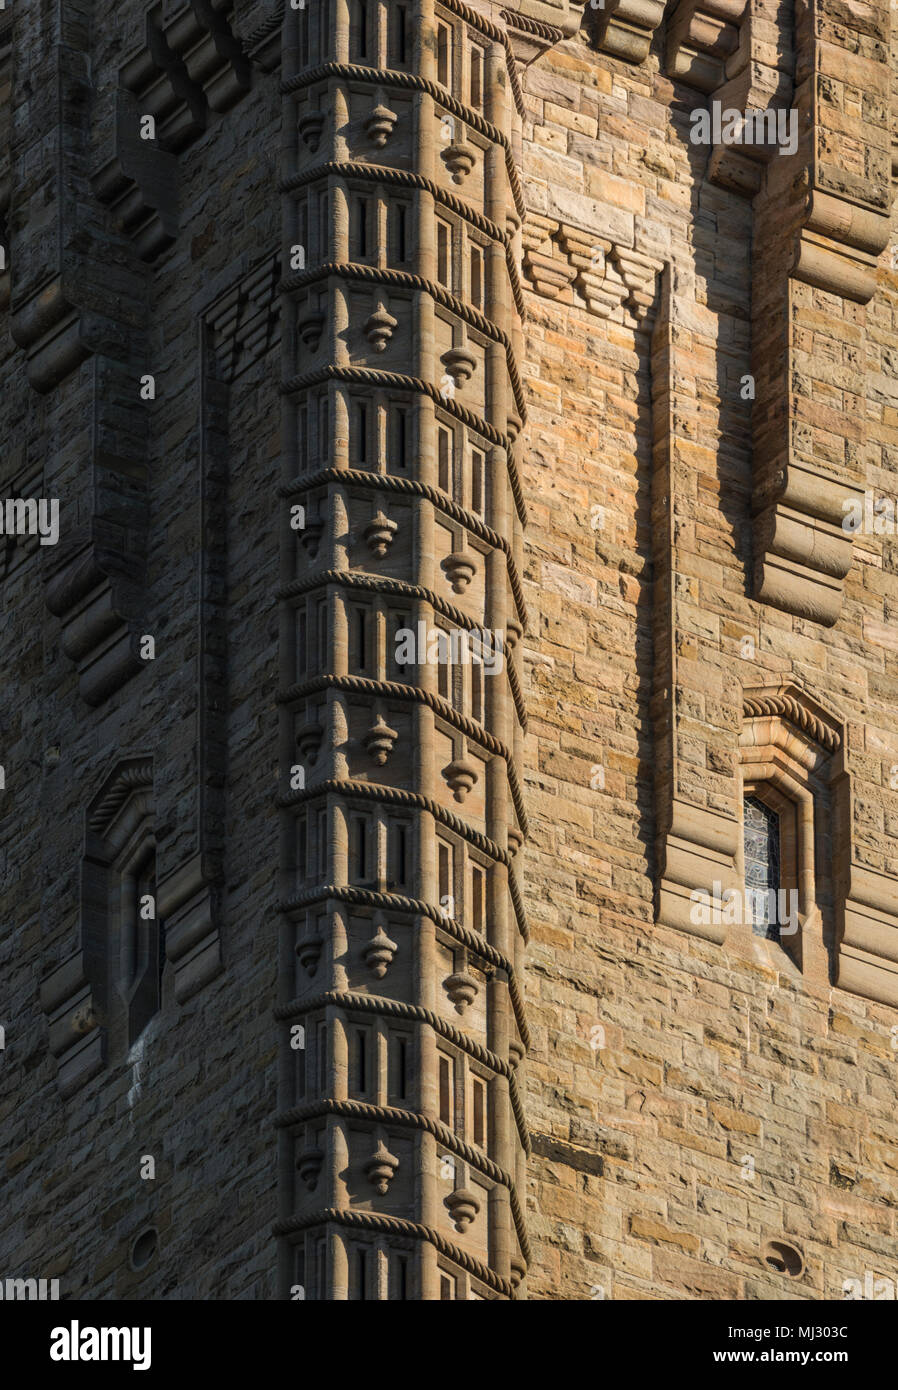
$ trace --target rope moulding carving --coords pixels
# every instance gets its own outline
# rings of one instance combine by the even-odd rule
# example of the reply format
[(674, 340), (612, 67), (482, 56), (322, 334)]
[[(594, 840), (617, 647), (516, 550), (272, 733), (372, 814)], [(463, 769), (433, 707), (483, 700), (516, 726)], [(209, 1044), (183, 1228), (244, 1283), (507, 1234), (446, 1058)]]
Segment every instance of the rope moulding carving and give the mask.
[(428, 395), (433, 401), (459, 421), (506, 451), (509, 481), (520, 520), (526, 526), (527, 514), (522, 487), (514, 460), (514, 442), (508, 434), (499, 431), (485, 419), (447, 397), (429, 382), (399, 372), (386, 372), (371, 368), (343, 367), (329, 365), (312, 372), (298, 375), (281, 383), (280, 390), (283, 395), (292, 395), (332, 380), (361, 385)]
[(293, 687), (277, 696), (278, 704), (292, 704), (322, 690), (333, 689), (368, 695), (373, 698), (396, 699), (424, 704), (474, 742), (505, 761), (510, 788), (521, 831), (526, 835), (529, 827), (520, 784), (512, 752), (507, 746), (474, 720), (458, 712), (442, 697), (419, 686), (412, 686), (365, 677), (325, 674)]
[(522, 421), (526, 423), (526, 401), (511, 342), (507, 335), (482, 313), (451, 294), (436, 282), (412, 273), (351, 262), (325, 262), (314, 269), (301, 272), (286, 278), (280, 286), (281, 293), (290, 295), (332, 276), (337, 276), (344, 280), (378, 283), (428, 294), (435, 301), (482, 334), (505, 349), (506, 361), (515, 399), (515, 404)]
[(306, 479), (299, 477), (279, 489), (279, 496), (289, 498), (334, 481), (342, 484), (366, 486), (424, 497), (440, 510), (506, 555), (509, 579), (515, 599), (519, 620), (525, 633), (529, 622), (523, 591), (509, 541), (486, 525), (478, 515), (464, 508), (439, 489), (416, 480), (392, 474), (376, 473), (366, 470), (332, 467), (322, 470)]
[(279, 188), (282, 193), (290, 194), (321, 179), (332, 176), (366, 180), (375, 183), (389, 183), (418, 188), (429, 193), (433, 198), (504, 246), (511, 287), (520, 318), (525, 318), (526, 307), (518, 268), (511, 250), (509, 237), (493, 222), (450, 191), (419, 174), (386, 166), (355, 162), (344, 163), (330, 161), (303, 172), (293, 175), (281, 181)]
[(403, 805), (410, 808), (425, 810), (447, 827), (474, 845), (479, 850), (508, 867), (511, 863), (511, 855), (497, 844), (437, 802), (424, 794), (386, 785), (349, 779), (327, 779), (309, 786), (280, 795), (277, 799), (278, 806), (288, 809), (325, 794), (333, 794)]
[(513, 1286), (475, 1258), (449, 1241), (433, 1228), (402, 1218), (353, 1209), (325, 1208), (318, 1212), (300, 1217), (290, 1217), (275, 1223), (271, 1232), (276, 1236), (287, 1236), (300, 1233), (311, 1228), (332, 1223), (427, 1241), (446, 1257), (490, 1287), (513, 1300)]
[(281, 809), (290, 809), (316, 797), (330, 793), (403, 805), (427, 811), (436, 819), (484, 853), (503, 863), (508, 870), (508, 889), (514, 908), (518, 927), (525, 941), (529, 941), (530, 933), (523, 901), (512, 865), (512, 856), (490, 839), (432, 799), (421, 794), (380, 784), (348, 780), (329, 779), (309, 787), (277, 796), (276, 803)]
[(307, 1000), (295, 999), (277, 1006), (272, 1013), (278, 1022), (290, 1022), (298, 1016), (329, 1007), (373, 1013), (425, 1023), (446, 1040), (508, 1080), (509, 1094), (522, 1145), (529, 1157), (531, 1150), (529, 1134), (518, 1090), (514, 1071), (510, 1064), (429, 1009), (386, 997), (334, 990), (327, 990)]
[(291, 95), (303, 88), (330, 77), (366, 83), (379, 87), (390, 86), (418, 91), (430, 96), (479, 133), (503, 149), (511, 189), (517, 213), (523, 220), (525, 205), (522, 187), (509, 142), (504, 133), (490, 123), (479, 113), (455, 99), (448, 91), (437, 83), (414, 74), (396, 70), (371, 68), (365, 66), (332, 62), (318, 65), (298, 74), (281, 84), (282, 94)]
[[(410, 599), (419, 599), (429, 603), (436, 612), (469, 631), (486, 635), (488, 630), (425, 587), (386, 577), (370, 575), (360, 571), (336, 570), (331, 569), (295, 580), (279, 589), (276, 596), (279, 601), (291, 601), (314, 589), (332, 584), (392, 594)], [(522, 728), (526, 730), (526, 711), (519, 680), (514, 666), (506, 660), (504, 667)]]
[(289, 918), (317, 903), (331, 899), (393, 912), (402, 911), (428, 917), (442, 930), (454, 937), (466, 948), (506, 973), (509, 989), (522, 1044), (529, 1051), (531, 1039), (524, 1014), (524, 1003), (513, 964), (482, 937), (428, 902), (408, 898), (398, 894), (380, 892), (348, 885), (335, 885), (331, 884), (314, 889), (281, 902), (277, 908)]
[(841, 734), (810, 711), (791, 695), (765, 695), (756, 697), (744, 696), (743, 713), (747, 717), (779, 716), (785, 718), (829, 752), (836, 751), (842, 744)]
[(529, 1265), (532, 1255), (523, 1215), (514, 1185), (514, 1179), (485, 1154), (464, 1142), (442, 1123), (418, 1112), (353, 1100), (324, 1099), (297, 1106), (275, 1117), (275, 1128), (291, 1128), (331, 1114), (341, 1117), (367, 1120), (371, 1122), (421, 1130), (431, 1134), (445, 1148), (453, 1152), (465, 1162), (508, 1190), (511, 1209), (524, 1261)]

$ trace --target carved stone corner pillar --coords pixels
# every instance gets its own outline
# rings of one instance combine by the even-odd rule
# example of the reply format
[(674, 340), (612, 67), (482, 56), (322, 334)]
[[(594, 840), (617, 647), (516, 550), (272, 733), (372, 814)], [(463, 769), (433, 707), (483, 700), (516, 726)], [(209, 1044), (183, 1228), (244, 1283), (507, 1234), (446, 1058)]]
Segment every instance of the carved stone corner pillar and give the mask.
[[(281, 645), (281, 921), (279, 1129), (283, 1138), (279, 1187), (282, 1288), (308, 1283), (314, 1299), (516, 1297), (530, 1255), (519, 1179), (530, 1143), (516, 1073), (529, 1039), (517, 973), (528, 928), (511, 852), (527, 828), (517, 759), (527, 719), (511, 635), (527, 625), (518, 567), (526, 515), (517, 467), (527, 406), (515, 347), (522, 338), (518, 235), (525, 209), (518, 165), (524, 106), (517, 66), (577, 29), (581, 6), (558, 2), (471, 6), (462, 0), (420, 0), (383, 25), (372, 24), (373, 5), (339, 5), (330, 30), (284, 10), (284, 241), (305, 244), (305, 265), (282, 280), (283, 502), (301, 503), (308, 536), (282, 524)], [(449, 641), (491, 645), (496, 636), (504, 660), (454, 702), (445, 679)], [(452, 248), (484, 270), (469, 283), (453, 282), (445, 258)], [(375, 265), (364, 223), (373, 206), (390, 232)], [(374, 1293), (375, 1245), (388, 1256), (381, 1289)], [(415, 653), (401, 655), (407, 633), (416, 635)]]
[(166, 958), (173, 964), (175, 975), (175, 997), (179, 1003), (183, 1003), (221, 972), (222, 966), (220, 931), (220, 869), (209, 857), (197, 854), (161, 879), (157, 891), (157, 913), (165, 925)]

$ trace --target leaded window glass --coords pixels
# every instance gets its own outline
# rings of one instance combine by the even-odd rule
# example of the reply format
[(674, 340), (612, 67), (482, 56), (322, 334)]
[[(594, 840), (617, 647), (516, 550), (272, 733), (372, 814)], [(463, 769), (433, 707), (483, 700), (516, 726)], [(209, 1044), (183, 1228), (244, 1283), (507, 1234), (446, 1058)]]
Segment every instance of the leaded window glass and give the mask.
[(780, 884), (780, 835), (779, 816), (756, 797), (746, 797), (744, 801), (744, 844), (746, 915), (754, 934), (770, 940), (779, 940), (779, 932), (777, 907)]

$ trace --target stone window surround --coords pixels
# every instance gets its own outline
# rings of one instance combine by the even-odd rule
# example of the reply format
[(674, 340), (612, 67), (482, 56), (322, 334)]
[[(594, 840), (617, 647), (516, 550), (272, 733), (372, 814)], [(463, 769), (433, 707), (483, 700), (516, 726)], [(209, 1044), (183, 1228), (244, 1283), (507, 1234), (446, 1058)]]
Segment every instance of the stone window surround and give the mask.
[[(777, 716), (747, 720), (740, 739), (740, 809), (746, 796), (755, 796), (778, 814), (780, 827), (780, 890), (798, 892), (799, 931), (793, 935), (783, 934), (779, 942), (754, 938), (758, 945), (767, 946), (774, 961), (782, 950), (804, 974), (811, 963), (828, 977), (828, 960), (822, 937), (823, 919), (818, 899), (823, 896), (818, 878), (815, 848), (823, 821), (829, 812), (824, 781), (828, 757), (820, 757), (821, 750)], [(740, 834), (737, 852), (737, 873), (740, 884), (745, 884), (744, 843)]]

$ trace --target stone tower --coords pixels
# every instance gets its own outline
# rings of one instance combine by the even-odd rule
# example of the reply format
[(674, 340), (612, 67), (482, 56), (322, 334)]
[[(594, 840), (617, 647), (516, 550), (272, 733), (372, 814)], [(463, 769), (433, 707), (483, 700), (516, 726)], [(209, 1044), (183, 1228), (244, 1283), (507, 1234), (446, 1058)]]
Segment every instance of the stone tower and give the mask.
[(898, 27), (885, 0), (849, 12), (838, 0), (469, 0), (62, 0), (45, 16), (13, 0), (0, 13), (0, 325), (5, 688), (0, 693), (0, 1119), (6, 1139), (0, 1275), (61, 1279), (65, 1298), (395, 1300), (843, 1297), (898, 1277), (895, 1175), (898, 1171), (898, 290), (892, 208), (898, 165)]

